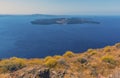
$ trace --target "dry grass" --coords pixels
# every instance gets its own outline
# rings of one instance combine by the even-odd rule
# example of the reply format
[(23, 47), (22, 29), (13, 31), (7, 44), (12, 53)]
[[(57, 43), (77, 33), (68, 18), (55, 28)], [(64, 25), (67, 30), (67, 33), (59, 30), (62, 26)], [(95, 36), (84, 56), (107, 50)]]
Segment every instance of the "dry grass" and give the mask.
[[(44, 67), (45, 66), (51, 68), (51, 69), (56, 71), (61, 70), (65, 70), (66, 68), (67, 74), (66, 73), (65, 78), (72, 78), (72, 75), (75, 78), (95, 78), (99, 76), (103, 77), (107, 77), (114, 72), (114, 71), (116, 67), (120, 67), (120, 47), (119, 49), (120, 43), (119, 43), (114, 46), (108, 46), (102, 49), (89, 49), (84, 53), (76, 54), (70, 51), (68, 51), (62, 56), (58, 55), (52, 56), (54, 57), (50, 56), (49, 56), (43, 59), (26, 59), (18, 58), (3, 59), (0, 63), (1, 67), (0, 65), (0, 71), (4, 71), (2, 69), (2, 67), (7, 65), (9, 64), (13, 64), (13, 65), (17, 63), (17, 64), (21, 64), (21, 63), (27, 66), (34, 65), (32, 66), (36, 65), (40, 65)], [(0, 75), (0, 78), (2, 77), (3, 78), (2, 76), (5, 76), (3, 75), (4, 74)], [(18, 69), (24, 68), (22, 67)], [(14, 59), (14, 61), (12, 60)]]

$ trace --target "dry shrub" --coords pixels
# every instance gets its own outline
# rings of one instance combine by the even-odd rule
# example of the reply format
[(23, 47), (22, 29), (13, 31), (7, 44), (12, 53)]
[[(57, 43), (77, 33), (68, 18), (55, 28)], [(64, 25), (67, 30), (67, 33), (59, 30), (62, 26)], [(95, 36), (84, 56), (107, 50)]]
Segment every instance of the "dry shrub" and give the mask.
[(75, 54), (71, 51), (68, 51), (62, 56), (67, 57), (73, 57), (74, 55)]
[(111, 50), (111, 46), (107, 46), (104, 48), (104, 52), (110, 52)]
[(107, 55), (102, 57), (102, 61), (110, 64), (116, 64), (116, 62), (113, 56), (109, 56)]
[(45, 63), (45, 66), (52, 68), (56, 66), (57, 64), (57, 60), (53, 58), (50, 58), (52, 59), (48, 59)]
[(43, 61), (40, 59), (31, 59), (27, 60), (27, 65), (42, 65)]
[(14, 58), (6, 59), (2, 60), (0, 63), (0, 68), (1, 72), (12, 72), (22, 68), (26, 66), (26, 63), (25, 59), (13, 57)]

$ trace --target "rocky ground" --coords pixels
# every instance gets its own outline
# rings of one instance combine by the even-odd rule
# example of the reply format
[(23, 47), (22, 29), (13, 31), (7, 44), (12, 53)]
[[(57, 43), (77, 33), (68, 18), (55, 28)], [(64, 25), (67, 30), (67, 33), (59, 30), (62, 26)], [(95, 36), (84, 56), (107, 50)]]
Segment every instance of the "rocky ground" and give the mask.
[(18, 58), (14, 57), (9, 59), (4, 59), (0, 61), (0, 69), (1, 75), (0, 73), (0, 78), (120, 78), (120, 43), (117, 44), (113, 46), (106, 46), (105, 48), (97, 49), (89, 49), (85, 52), (84, 53), (80, 53), (76, 54), (70, 51), (68, 51), (62, 56), (57, 55), (53, 56), (47, 56), (49, 57), (38, 59), (40, 58), (32, 59), (26, 59)]

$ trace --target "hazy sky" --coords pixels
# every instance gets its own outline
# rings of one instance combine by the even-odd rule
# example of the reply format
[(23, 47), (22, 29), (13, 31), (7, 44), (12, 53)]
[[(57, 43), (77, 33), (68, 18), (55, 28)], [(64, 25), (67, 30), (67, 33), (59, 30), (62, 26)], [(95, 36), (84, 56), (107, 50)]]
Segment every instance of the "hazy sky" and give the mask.
[(104, 15), (120, 15), (120, 0), (0, 0), (0, 14), (68, 14), (72, 15), (73, 14), (82, 14), (87, 15), (85, 14), (90, 15), (92, 14), (97, 15), (99, 14)]

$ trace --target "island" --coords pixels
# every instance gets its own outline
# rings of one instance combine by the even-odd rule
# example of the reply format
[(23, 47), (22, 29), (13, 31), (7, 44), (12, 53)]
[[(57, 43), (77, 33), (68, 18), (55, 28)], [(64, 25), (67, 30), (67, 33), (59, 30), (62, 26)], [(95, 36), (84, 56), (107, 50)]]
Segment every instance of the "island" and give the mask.
[(38, 19), (30, 22), (33, 24), (44, 25), (58, 24), (86, 24), (84, 23), (93, 24), (100, 24), (100, 22), (91, 20), (84, 19), (78, 18), (54, 18), (50, 19)]

